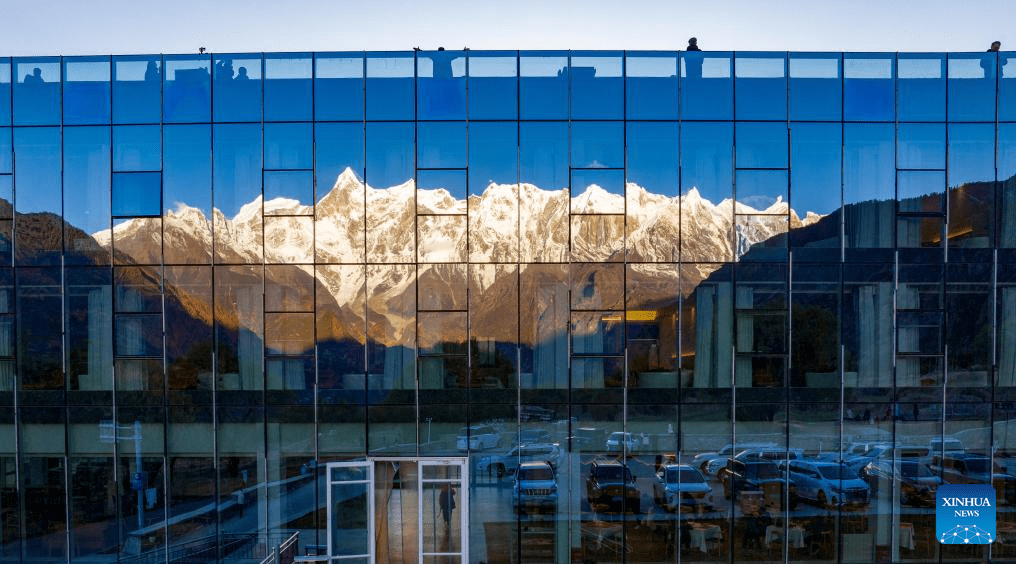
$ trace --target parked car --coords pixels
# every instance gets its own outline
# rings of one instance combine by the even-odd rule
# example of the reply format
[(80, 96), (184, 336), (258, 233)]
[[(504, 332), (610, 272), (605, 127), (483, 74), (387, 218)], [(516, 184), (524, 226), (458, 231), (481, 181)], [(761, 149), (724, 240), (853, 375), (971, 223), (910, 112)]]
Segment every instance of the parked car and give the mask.
[(487, 424), (478, 424), (461, 428), (458, 433), (457, 437), (456, 446), (459, 451), (475, 450), (485, 450), (499, 447), (502, 442), (501, 432), (494, 426)]
[[(718, 470), (725, 465), (727, 460), (739, 452), (751, 448), (777, 448), (776, 443), (748, 443), (728, 444), (717, 451), (713, 452), (704, 452), (700, 453), (693, 458), (692, 464), (704, 474), (709, 475), (715, 475)], [(708, 468), (713, 461), (719, 461), (718, 465), (713, 467), (711, 472)]]
[(520, 431), (515, 444), (527, 444), (550, 443), (552, 442), (550, 433), (546, 430), (541, 428), (523, 428)]
[(948, 437), (936, 437), (929, 440), (929, 447), (932, 455), (942, 456), (943, 455), (961, 455), (966, 452), (961, 440)]
[(787, 466), (789, 479), (795, 484), (797, 498), (811, 501), (823, 507), (828, 506), (833, 507), (868, 504), (869, 499), (869, 489), (867, 483), (853, 470), (848, 465), (835, 462), (822, 461), (790, 460)]
[(541, 461), (546, 462), (552, 467), (556, 469), (561, 457), (560, 447), (555, 443), (542, 443), (540, 444), (529, 444), (517, 445), (503, 455), (493, 455), (482, 458), (478, 465), (478, 470), (482, 472), (491, 472), (500, 477), (514, 474), (521, 465), (527, 462)]
[(733, 459), (729, 459), (726, 466), (719, 470), (717, 475), (723, 487), (724, 497), (736, 499), (737, 493), (748, 490), (757, 490), (771, 496), (783, 491), (783, 486), (785, 482), (783, 473), (774, 462), (767, 460), (760, 460), (744, 461)]
[(861, 472), (863, 479), (868, 483), (873, 497), (878, 488), (889, 487), (893, 480), (898, 482), (897, 488), (902, 505), (918, 507), (935, 507), (937, 489), (942, 483), (942, 479), (933, 473), (929, 467), (918, 460), (910, 459), (897, 459), (895, 463), (890, 458), (879, 458), (868, 463)]
[(994, 463), (990, 457), (981, 454), (966, 453), (941, 456), (935, 456), (931, 465), (932, 470), (939, 473), (944, 483), (953, 484), (985, 484), (990, 483), (996, 491), (996, 499), (998, 504), (1011, 504), (1016, 503), (1016, 476), (1009, 474), (999, 463)]
[(627, 465), (615, 460), (594, 460), (590, 465), (590, 471), (586, 481), (587, 499), (591, 507), (595, 505), (606, 505), (608, 509), (621, 508), (636, 513), (641, 513), (641, 495), (634, 477)]
[(638, 449), (639, 439), (629, 432), (612, 432), (606, 440), (605, 447), (607, 452), (633, 452)]
[(684, 464), (669, 464), (660, 469), (653, 484), (653, 495), (655, 503), (664, 507), (670, 511), (684, 510), (697, 511), (712, 511), (714, 505), (711, 486), (707, 483), (705, 477), (696, 469), (690, 465)]
[(513, 505), (516, 512), (523, 513), (530, 509), (557, 511), (558, 493), (555, 470), (547, 461), (524, 462), (519, 466), (515, 474), (513, 489)]

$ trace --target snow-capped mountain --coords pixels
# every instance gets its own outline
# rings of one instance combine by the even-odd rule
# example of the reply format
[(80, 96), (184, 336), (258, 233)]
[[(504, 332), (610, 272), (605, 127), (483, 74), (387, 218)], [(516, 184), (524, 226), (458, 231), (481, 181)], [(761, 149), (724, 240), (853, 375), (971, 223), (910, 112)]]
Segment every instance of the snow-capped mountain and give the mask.
[[(629, 182), (624, 197), (592, 184), (573, 198), (567, 190), (545, 190), (531, 184), (491, 184), (481, 193), (460, 201), (444, 189), (416, 190), (413, 180), (385, 189), (365, 185), (352, 170), (346, 169), (314, 207), (284, 197), (263, 201), (260, 196), (242, 206), (231, 219), (215, 208), (210, 219), (199, 209), (179, 203), (160, 218), (135, 218), (93, 235), (98, 244), (129, 256), (140, 263), (208, 264), (214, 252), (217, 264), (301, 264), (298, 270), (317, 281), (318, 308), (335, 309), (336, 323), (367, 326), (368, 337), (387, 343), (398, 342), (411, 333), (416, 312), (414, 283), (438, 268), (447, 272), (449, 263), (526, 263), (620, 262), (625, 257), (635, 263), (686, 262), (702, 264), (683, 270), (680, 287), (686, 294), (721, 263), (739, 259), (750, 246), (797, 227), (816, 222), (821, 216), (809, 212), (803, 221), (782, 199), (761, 211), (728, 199), (715, 204), (705, 199), (694, 188), (681, 197), (660, 196)], [(448, 281), (450, 300), (469, 284), (482, 293), (500, 282), (490, 269), (472, 268), (469, 281)], [(356, 335), (363, 330), (345, 332), (338, 325), (325, 331)], [(674, 288), (678, 288), (678, 271), (663, 269), (672, 273)], [(361, 268), (366, 253), (373, 265)], [(496, 313), (498, 304), (484, 305)], [(405, 264), (419, 261), (419, 268)]]

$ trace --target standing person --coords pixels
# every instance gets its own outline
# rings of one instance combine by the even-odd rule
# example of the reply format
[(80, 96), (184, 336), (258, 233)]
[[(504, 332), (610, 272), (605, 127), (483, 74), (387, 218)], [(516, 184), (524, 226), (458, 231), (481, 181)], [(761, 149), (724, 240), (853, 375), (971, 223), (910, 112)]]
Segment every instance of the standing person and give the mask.
[(446, 524), (446, 527), (450, 527), (452, 512), (456, 506), (455, 501), (455, 491), (447, 484), (442, 486), (439, 496), (439, 503), (443, 518)]
[(1001, 45), (1000, 41), (992, 41), (990, 48), (986, 51), (989, 52), (999, 52), (1000, 50)]
[(701, 53), (701, 49), (697, 46), (697, 38), (693, 37), (688, 40), (688, 44), (684, 58), (684, 63), (686, 72), (685, 76), (688, 78), (702, 78), (702, 72), (703, 58)]
[(685, 51), (702, 51), (697, 45), (697, 38), (691, 37), (688, 41), (688, 45)]

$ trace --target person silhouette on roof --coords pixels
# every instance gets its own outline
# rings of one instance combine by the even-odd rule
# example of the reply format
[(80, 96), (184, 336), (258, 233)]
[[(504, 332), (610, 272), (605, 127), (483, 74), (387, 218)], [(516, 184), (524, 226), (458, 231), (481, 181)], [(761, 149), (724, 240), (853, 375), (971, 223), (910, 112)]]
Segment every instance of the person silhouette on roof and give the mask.
[(688, 40), (688, 44), (684, 58), (686, 74), (686, 78), (702, 78), (702, 70), (703, 58), (701, 53), (701, 49), (697, 46), (697, 38), (693, 37)]
[(32, 73), (25, 76), (23, 83), (27, 85), (39, 84), (43, 84), (44, 80), (41, 73), (41, 69), (39, 67), (35, 67), (32, 72)]
[(688, 41), (688, 45), (685, 51), (702, 51), (697, 45), (697, 38), (691, 37)]
[(989, 52), (1000, 52), (1001, 42), (996, 40), (992, 42), (990, 48), (986, 51)]

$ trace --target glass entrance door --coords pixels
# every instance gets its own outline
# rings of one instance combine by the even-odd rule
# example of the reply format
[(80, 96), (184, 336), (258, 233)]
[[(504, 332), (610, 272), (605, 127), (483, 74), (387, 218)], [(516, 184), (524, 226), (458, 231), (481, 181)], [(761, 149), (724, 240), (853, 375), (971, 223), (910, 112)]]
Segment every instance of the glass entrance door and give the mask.
[(328, 501), (329, 563), (334, 564), (464, 564), (468, 549), (468, 517), (467, 458), (406, 459), (402, 458), (381, 458), (364, 461), (332, 463), (328, 465)]

